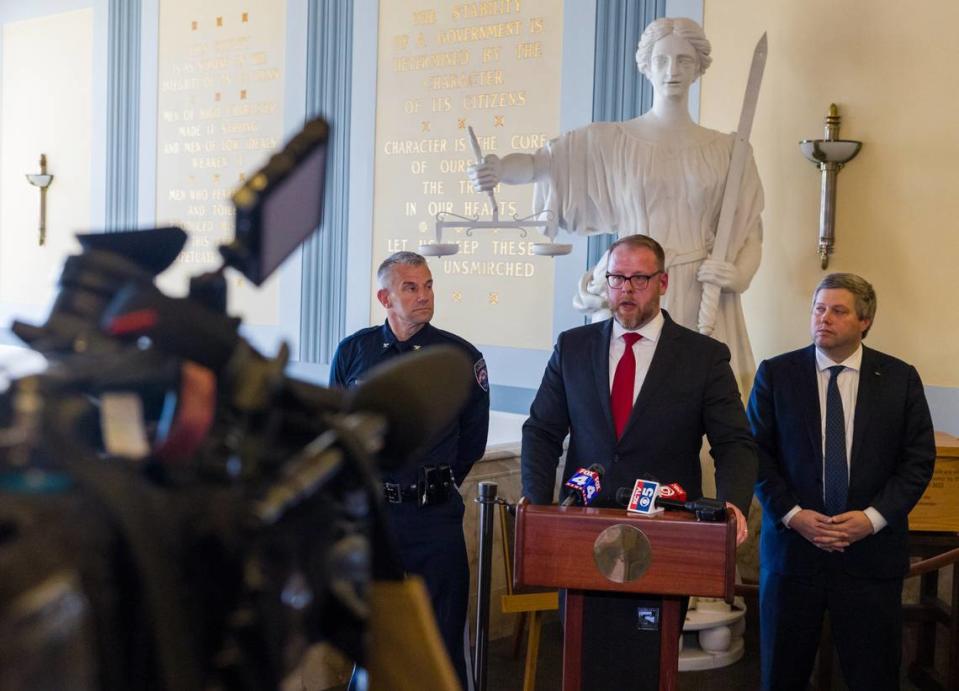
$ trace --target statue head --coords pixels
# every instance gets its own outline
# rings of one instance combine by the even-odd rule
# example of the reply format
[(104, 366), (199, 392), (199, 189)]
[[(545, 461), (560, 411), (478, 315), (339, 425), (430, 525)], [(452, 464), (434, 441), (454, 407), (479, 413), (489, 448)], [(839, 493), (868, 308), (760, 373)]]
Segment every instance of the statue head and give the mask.
[(711, 54), (711, 45), (705, 35), (701, 26), (693, 20), (685, 18), (660, 18), (647, 25), (640, 39), (635, 56), (638, 69), (645, 77), (650, 78), (650, 60), (655, 44), (661, 39), (672, 34), (689, 42), (695, 50), (699, 60), (698, 76), (702, 75), (712, 62)]

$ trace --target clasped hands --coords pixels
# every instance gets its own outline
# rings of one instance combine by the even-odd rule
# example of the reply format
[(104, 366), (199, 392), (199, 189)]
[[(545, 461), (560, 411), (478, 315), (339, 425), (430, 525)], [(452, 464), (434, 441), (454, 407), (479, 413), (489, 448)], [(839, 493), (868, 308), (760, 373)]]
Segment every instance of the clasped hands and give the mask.
[(852, 544), (873, 533), (873, 524), (863, 511), (849, 511), (831, 517), (808, 509), (802, 509), (790, 519), (788, 527), (796, 531), (813, 544), (821, 549), (831, 552), (841, 552)]

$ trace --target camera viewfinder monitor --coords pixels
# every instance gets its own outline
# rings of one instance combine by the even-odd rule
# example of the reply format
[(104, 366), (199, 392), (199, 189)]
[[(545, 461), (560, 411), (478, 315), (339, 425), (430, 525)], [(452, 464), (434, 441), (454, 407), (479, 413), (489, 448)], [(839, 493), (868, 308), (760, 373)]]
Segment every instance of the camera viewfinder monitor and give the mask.
[(235, 237), (232, 243), (220, 248), (226, 263), (239, 271), (259, 287), (295, 249), (321, 225), (325, 187), (326, 157), (330, 127), (324, 119), (316, 118), (306, 124), (303, 130), (287, 143), (283, 150), (272, 156), (266, 165), (249, 178), (233, 195), (235, 210)]

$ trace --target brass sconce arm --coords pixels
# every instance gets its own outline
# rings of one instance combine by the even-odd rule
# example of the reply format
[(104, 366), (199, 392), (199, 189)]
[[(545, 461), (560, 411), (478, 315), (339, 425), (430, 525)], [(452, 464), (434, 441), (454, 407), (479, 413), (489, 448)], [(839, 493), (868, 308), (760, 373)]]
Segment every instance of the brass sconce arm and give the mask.
[(26, 174), (26, 178), (30, 184), (40, 189), (39, 245), (44, 245), (46, 240), (46, 197), (47, 189), (52, 182), (54, 176), (47, 173), (47, 163), (45, 154), (41, 154), (40, 159), (40, 174)]
[(835, 215), (837, 174), (842, 167), (856, 156), (861, 149), (862, 143), (858, 141), (839, 139), (840, 118), (836, 104), (831, 104), (825, 120), (824, 140), (801, 140), (800, 148), (805, 157), (819, 168), (821, 176), (819, 239), (818, 251), (822, 270), (828, 267), (829, 256), (833, 251), (835, 243)]

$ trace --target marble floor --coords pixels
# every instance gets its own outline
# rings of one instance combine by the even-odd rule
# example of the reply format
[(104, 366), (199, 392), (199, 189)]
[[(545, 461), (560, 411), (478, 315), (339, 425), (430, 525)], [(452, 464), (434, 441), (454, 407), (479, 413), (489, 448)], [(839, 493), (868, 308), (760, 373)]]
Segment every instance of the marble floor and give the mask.
[[(759, 674), (758, 655), (749, 651), (758, 650), (758, 638), (752, 627), (747, 625), (746, 635), (746, 655), (738, 662), (724, 669), (707, 672), (681, 673), (680, 686), (682, 691), (750, 690), (759, 688)], [(555, 691), (561, 688), (562, 672), (562, 630), (558, 615), (553, 613), (544, 621), (538, 667), (536, 689), (543, 691)], [(512, 639), (508, 637), (494, 641), (490, 645), (489, 671), (487, 691), (522, 691), (523, 659), (512, 660)]]
[[(680, 673), (680, 691), (752, 691), (759, 688), (760, 677), (757, 609), (754, 602), (747, 602), (746, 627), (744, 635), (745, 653), (741, 660), (725, 668), (707, 671)], [(543, 624), (536, 685), (537, 691), (557, 691), (561, 688), (562, 670), (562, 628), (557, 612), (546, 613)], [(513, 643), (511, 635), (490, 642), (487, 670), (487, 691), (522, 691), (524, 662), (522, 656), (514, 658), (512, 653)], [(296, 685), (296, 691), (320, 691), (325, 688), (334, 691), (345, 691), (345, 686), (330, 686), (305, 678), (302, 685)], [(904, 666), (914, 658), (914, 638), (908, 625), (904, 633)], [(839, 677), (838, 661), (834, 661), (833, 684), (827, 689), (818, 689), (815, 691), (843, 691), (848, 689)], [(937, 664), (947, 658), (944, 636), (939, 636), (936, 654)], [(917, 687), (902, 676), (901, 691), (916, 691)], [(525, 650), (525, 641), (521, 649)]]
[[(747, 625), (745, 635), (745, 655), (740, 661), (725, 668), (708, 671), (680, 673), (680, 691), (751, 691), (760, 688), (758, 624), (753, 607), (747, 613)], [(552, 613), (544, 622), (538, 666), (536, 690), (541, 691), (556, 691), (561, 688), (562, 648), (562, 631), (557, 613)], [(523, 659), (514, 660), (512, 656), (512, 639), (508, 637), (491, 642), (488, 669), (488, 680), (487, 691), (522, 691)], [(841, 691), (847, 688), (840, 679), (834, 678), (830, 691)], [(905, 679), (901, 681), (901, 691), (913, 691), (917, 688)], [(837, 665), (834, 677), (839, 677)]]

